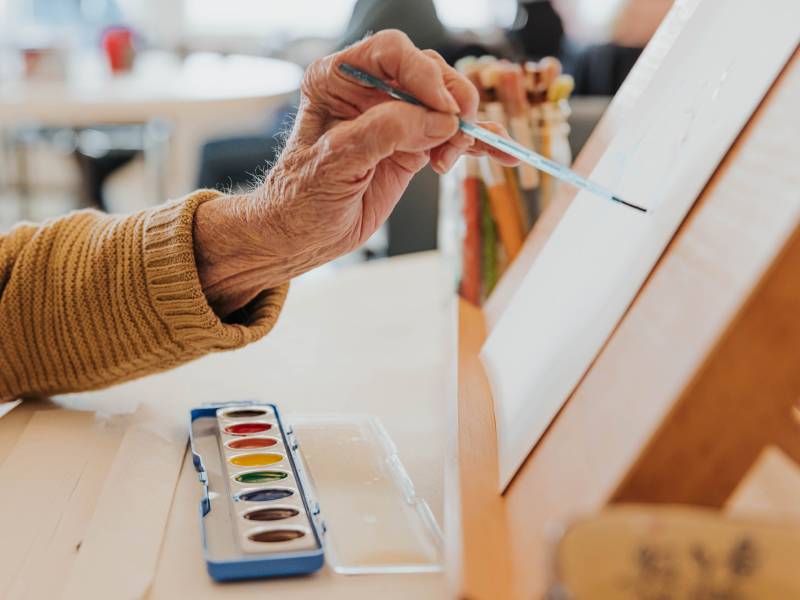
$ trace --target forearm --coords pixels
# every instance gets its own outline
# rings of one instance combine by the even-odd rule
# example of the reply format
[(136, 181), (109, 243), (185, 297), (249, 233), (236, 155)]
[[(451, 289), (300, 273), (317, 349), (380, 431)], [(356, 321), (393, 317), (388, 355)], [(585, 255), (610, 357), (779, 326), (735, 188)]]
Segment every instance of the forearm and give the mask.
[(326, 201), (324, 192), (308, 193), (301, 170), (291, 166), (291, 149), (287, 149), (280, 163), (270, 172), (262, 185), (249, 193), (236, 196), (221, 196), (198, 207), (193, 226), (194, 252), (199, 280), (209, 304), (221, 319), (248, 303), (262, 291), (285, 284), (295, 277), (338, 257), (344, 233), (327, 219), (315, 226), (311, 207)]
[(275, 322), (286, 294), (286, 286), (260, 294), (253, 304), (248, 326), (224, 324), (207, 304), (195, 265), (192, 230), (196, 207), (221, 195), (214, 192), (201, 192), (179, 202), (124, 217), (113, 217), (90, 211), (76, 213), (36, 226), (23, 225), (0, 239), (0, 398), (97, 389), (158, 371), (167, 370), (211, 352), (237, 348), (265, 335)]

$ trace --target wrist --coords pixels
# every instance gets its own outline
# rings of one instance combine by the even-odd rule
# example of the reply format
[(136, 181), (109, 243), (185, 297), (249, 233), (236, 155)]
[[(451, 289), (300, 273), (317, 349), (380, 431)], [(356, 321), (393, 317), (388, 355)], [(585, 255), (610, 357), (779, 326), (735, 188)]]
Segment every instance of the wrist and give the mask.
[(224, 196), (202, 203), (196, 211), (193, 224), (193, 244), (195, 263), (200, 284), (208, 302), (218, 317), (222, 318), (245, 305), (263, 291), (291, 280), (290, 260), (273, 243), (280, 238), (275, 233), (263, 205), (266, 201), (261, 190), (250, 194), (235, 196)]

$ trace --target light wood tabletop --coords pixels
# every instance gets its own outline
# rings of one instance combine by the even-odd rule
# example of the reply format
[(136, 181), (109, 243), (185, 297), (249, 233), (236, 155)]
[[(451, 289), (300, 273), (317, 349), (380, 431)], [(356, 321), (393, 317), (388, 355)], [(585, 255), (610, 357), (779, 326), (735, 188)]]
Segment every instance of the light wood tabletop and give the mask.
[[(146, 402), (164, 412), (189, 420), (189, 409), (211, 401), (258, 399), (275, 403), (283, 413), (364, 413), (378, 416), (398, 448), (399, 456), (415, 485), (417, 494), (428, 501), (439, 523), (443, 525), (444, 431), (444, 394), (449, 310), (452, 300), (446, 271), (439, 253), (425, 253), (351, 267), (327, 278), (296, 282), (276, 327), (265, 339), (233, 353), (212, 355), (177, 369), (97, 392), (66, 395), (43, 401), (26, 401), (0, 420), (0, 460), (4, 459), (27, 420), (26, 413), (41, 408), (90, 410), (112, 413), (133, 412), (138, 402)], [(445, 577), (443, 573), (357, 576), (338, 575), (327, 568), (311, 576), (221, 584), (215, 583), (208, 577), (202, 551), (198, 506), (203, 491), (189, 453), (186, 457), (172, 506), (158, 568), (149, 598), (261, 598), (265, 597), (304, 598), (442, 598), (445, 593)]]

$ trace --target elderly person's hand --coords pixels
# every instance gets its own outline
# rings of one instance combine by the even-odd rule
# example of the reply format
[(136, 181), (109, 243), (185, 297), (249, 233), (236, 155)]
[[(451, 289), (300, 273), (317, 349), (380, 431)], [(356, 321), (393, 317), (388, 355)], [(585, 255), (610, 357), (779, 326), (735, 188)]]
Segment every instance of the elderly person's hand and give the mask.
[[(433, 51), (419, 51), (402, 32), (387, 30), (311, 65), (301, 83), (302, 98), (295, 125), (282, 154), (262, 185), (251, 194), (219, 198), (200, 205), (194, 223), (195, 256), (201, 284), (211, 307), (222, 317), (250, 302), (258, 293), (360, 247), (388, 217), (413, 175), (430, 160), (438, 173), (447, 173), (461, 154), (489, 155), (510, 167), (519, 162), (458, 131), (456, 115), (474, 123), (479, 99), (476, 89)], [(435, 110), (391, 100), (386, 94), (348, 77), (337, 68), (342, 61), (404, 89)], [(501, 125), (485, 122), (485, 128), (507, 136)]]

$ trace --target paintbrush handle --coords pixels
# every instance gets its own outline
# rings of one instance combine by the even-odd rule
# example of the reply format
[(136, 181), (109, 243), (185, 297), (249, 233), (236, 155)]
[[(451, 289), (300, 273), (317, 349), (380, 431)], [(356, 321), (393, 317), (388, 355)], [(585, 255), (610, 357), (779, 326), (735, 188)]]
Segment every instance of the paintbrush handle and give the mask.
[(604, 198), (615, 201), (619, 201), (611, 192), (572, 171), (517, 143), (478, 126), (459, 119), (459, 128), (464, 132), (497, 149), (539, 169), (561, 180), (593, 193)]

